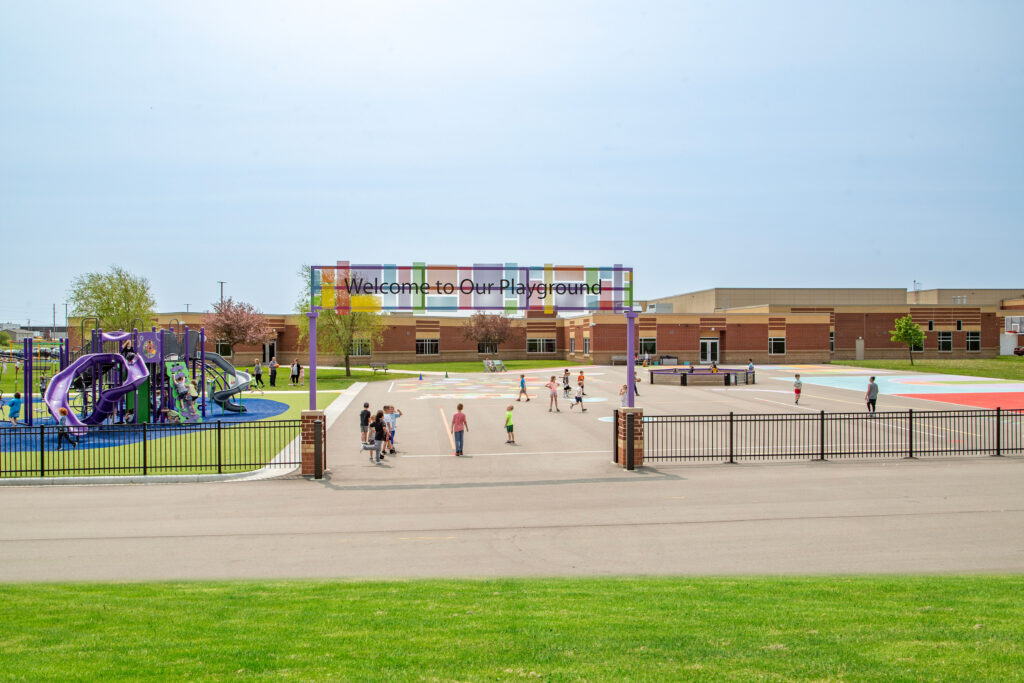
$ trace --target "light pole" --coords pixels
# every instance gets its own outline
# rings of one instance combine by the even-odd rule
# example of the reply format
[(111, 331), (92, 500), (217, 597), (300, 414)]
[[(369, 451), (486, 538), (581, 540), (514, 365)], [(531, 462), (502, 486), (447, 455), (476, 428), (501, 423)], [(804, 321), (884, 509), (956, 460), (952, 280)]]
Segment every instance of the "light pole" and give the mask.
[(218, 282), (220, 286), (220, 303), (223, 304), (224, 298), (224, 287), (225, 281), (218, 281)]
[(185, 305), (186, 309), (186, 313), (190, 312), (189, 311), (189, 308), (190, 304), (186, 303)]

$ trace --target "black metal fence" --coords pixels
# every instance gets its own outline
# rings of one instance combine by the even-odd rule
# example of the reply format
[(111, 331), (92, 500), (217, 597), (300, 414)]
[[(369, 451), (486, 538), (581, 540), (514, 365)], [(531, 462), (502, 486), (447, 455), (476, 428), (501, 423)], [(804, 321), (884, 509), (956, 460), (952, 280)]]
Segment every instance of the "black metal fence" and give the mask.
[(643, 460), (648, 461), (698, 461), (735, 462), (741, 460), (821, 460), (843, 458), (879, 458), (970, 455), (999, 455), (1024, 454), (1024, 410), (996, 410), (905, 411), (862, 413), (750, 414), (643, 416)]
[[(221, 421), (179, 425), (157, 424), (96, 426), (79, 435), (54, 425), (0, 428), (0, 478), (66, 476), (179, 474), (209, 474), (242, 472), (268, 467), (290, 470), (301, 464), (301, 420), (230, 423)], [(62, 431), (70, 438), (61, 437)]]

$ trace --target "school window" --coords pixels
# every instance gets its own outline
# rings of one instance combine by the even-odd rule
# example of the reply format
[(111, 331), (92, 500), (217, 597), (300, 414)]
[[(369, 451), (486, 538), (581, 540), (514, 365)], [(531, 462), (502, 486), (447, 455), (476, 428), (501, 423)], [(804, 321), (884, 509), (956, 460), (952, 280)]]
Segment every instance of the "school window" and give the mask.
[(786, 349), (785, 338), (769, 338), (769, 353), (780, 355), (786, 353)]
[(352, 355), (357, 356), (368, 356), (372, 355), (372, 343), (367, 339), (354, 339), (353, 344)]
[(217, 342), (215, 346), (216, 348), (216, 353), (221, 356), (231, 356), (231, 345), (227, 343), (221, 342)]
[(927, 327), (928, 331), (934, 331), (934, 321), (929, 319)]
[(976, 331), (974, 332), (966, 332), (966, 350), (969, 352), (980, 352), (980, 332)]
[(656, 338), (650, 337), (646, 338), (642, 337), (639, 340), (638, 352), (642, 355), (653, 355), (657, 353)]
[(543, 338), (541, 339), (527, 339), (527, 353), (556, 353), (556, 340), (552, 338)]
[(914, 344), (912, 347), (912, 352), (923, 352), (924, 348), (923, 343), (919, 344)]
[(830, 331), (830, 352), (834, 352), (835, 350), (835, 335), (834, 331)]
[(962, 331), (962, 320), (957, 320), (956, 323), (956, 330), (958, 331)]
[(571, 336), (570, 339), (570, 353), (575, 353), (576, 347), (576, 340), (575, 336)]
[(439, 355), (439, 339), (416, 339), (416, 355)]
[(498, 350), (498, 345), (495, 343), (478, 343), (478, 354), (497, 354)]
[(584, 337), (583, 342), (583, 355), (590, 355), (590, 350), (591, 346), (589, 337)]
[(948, 352), (952, 351), (952, 332), (938, 332), (938, 352)]

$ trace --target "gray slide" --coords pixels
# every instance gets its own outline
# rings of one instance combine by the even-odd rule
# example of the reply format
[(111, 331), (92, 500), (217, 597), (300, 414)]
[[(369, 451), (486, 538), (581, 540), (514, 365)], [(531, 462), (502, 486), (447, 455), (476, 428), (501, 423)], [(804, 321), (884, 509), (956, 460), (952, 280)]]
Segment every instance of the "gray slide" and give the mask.
[(219, 376), (210, 387), (210, 397), (213, 402), (226, 412), (246, 412), (245, 406), (232, 402), (232, 398), (248, 389), (251, 381), (251, 376), (247, 373), (236, 368), (228, 361), (219, 354), (211, 352), (205, 352), (206, 363), (215, 367), (218, 371)]

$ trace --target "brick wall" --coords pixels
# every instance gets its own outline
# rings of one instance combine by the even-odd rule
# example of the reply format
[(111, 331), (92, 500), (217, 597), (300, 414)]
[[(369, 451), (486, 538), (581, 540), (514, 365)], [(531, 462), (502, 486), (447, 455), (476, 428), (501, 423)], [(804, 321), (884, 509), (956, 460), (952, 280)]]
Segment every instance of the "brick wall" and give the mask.
[[(314, 459), (315, 447), (316, 420), (321, 420), (322, 440), (322, 450), (325, 462), (327, 449), (325, 413), (321, 410), (302, 410), (301, 415), (301, 453), (302, 459), (301, 474), (306, 475), (315, 475), (315, 464)], [(328, 465), (324, 462), (324, 471)]]

